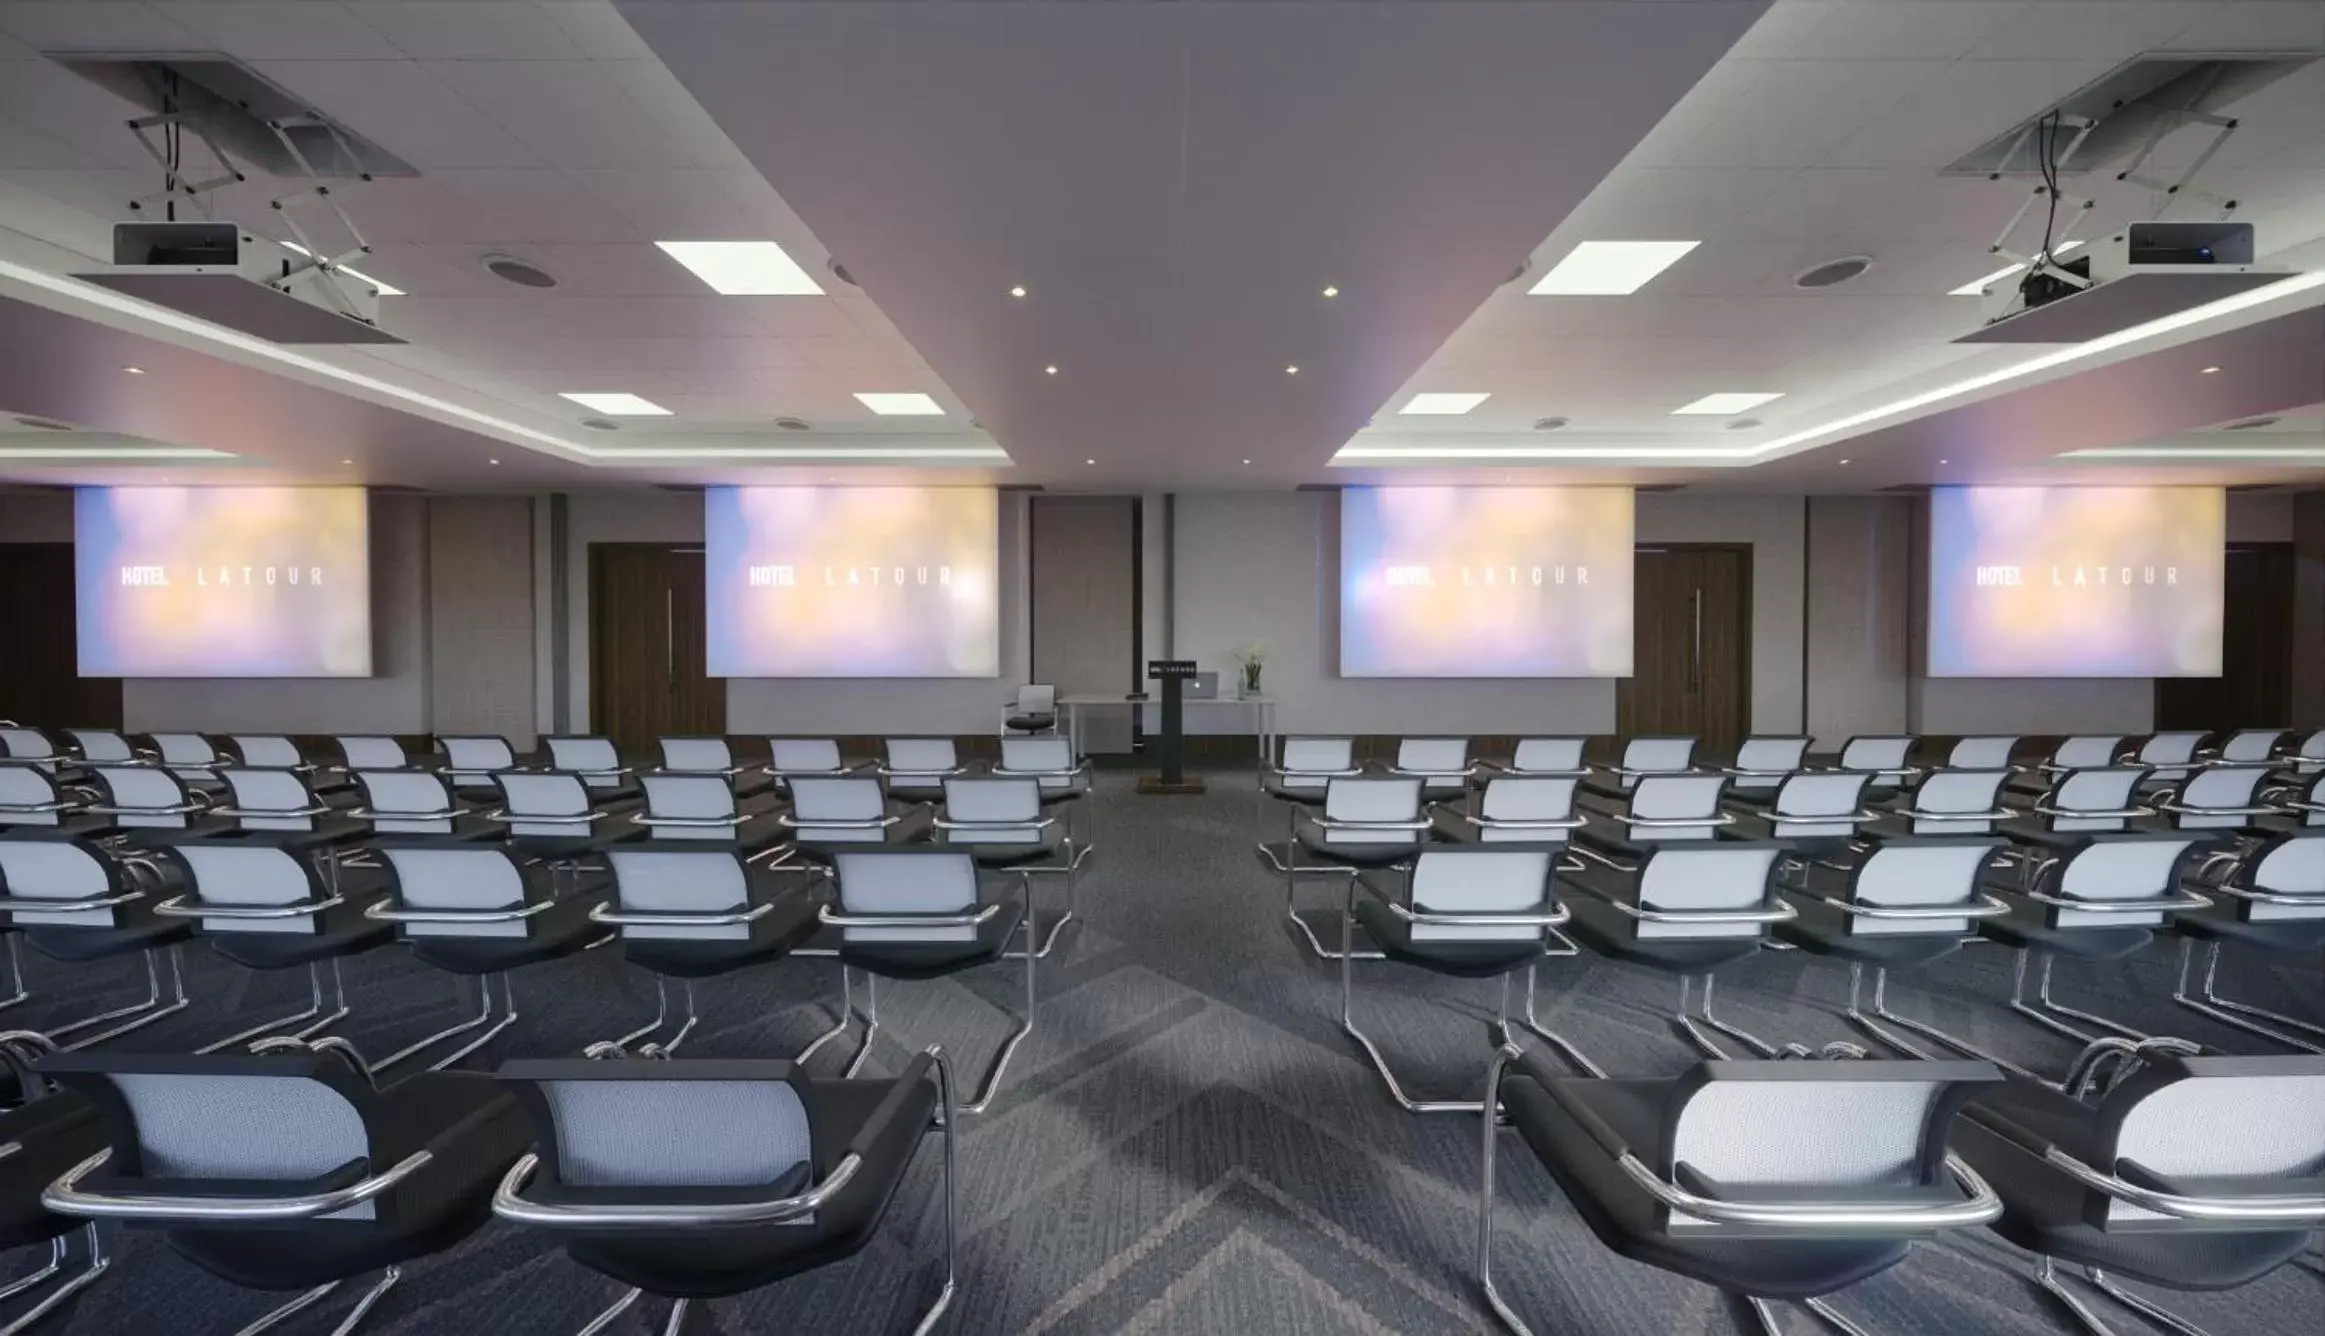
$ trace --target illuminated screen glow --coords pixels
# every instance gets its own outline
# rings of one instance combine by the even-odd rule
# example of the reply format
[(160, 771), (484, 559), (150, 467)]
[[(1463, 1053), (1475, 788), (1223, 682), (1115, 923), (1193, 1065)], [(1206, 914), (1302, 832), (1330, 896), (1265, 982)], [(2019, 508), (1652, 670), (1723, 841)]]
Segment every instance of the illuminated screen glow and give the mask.
[(1341, 493), (1340, 572), (1340, 672), (1347, 677), (1503, 678), (1629, 676), (1633, 665), (1633, 493), (1628, 487), (1522, 488), (1399, 487), (1346, 489)]
[(2226, 494), (2219, 488), (2092, 488), (1964, 487), (1933, 489), (1930, 502), (1928, 669), (1933, 677), (2217, 677), (2222, 670)]
[(713, 676), (785, 678), (978, 678), (998, 675), (998, 493), (990, 488), (724, 487), (706, 489), (708, 668)]
[(368, 677), (372, 672), (368, 507), (363, 488), (138, 488), (80, 488), (74, 497), (78, 661), (81, 676), (247, 678)]

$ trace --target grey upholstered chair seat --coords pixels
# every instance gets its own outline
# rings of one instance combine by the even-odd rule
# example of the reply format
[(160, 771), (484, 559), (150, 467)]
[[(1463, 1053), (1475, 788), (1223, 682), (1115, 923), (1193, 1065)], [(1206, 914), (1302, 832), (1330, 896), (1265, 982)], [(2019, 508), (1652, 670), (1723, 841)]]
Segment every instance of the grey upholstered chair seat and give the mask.
[(890, 978), (911, 980), (941, 977), (1001, 959), (1011, 939), (1023, 923), (1025, 911), (1022, 901), (1012, 900), (1002, 905), (992, 917), (974, 928), (973, 939), (927, 941), (850, 939), (840, 932), (827, 932), (822, 940), (834, 948), (842, 964)]
[(316, 961), (349, 956), (391, 944), (396, 932), (391, 924), (366, 919), (363, 913), (365, 898), (351, 895), (348, 902), (316, 915), (317, 925), (313, 932), (291, 933), (204, 933), (214, 952), (247, 968), (272, 970), (309, 964)]
[(1850, 932), (1849, 916), (1845, 910), (1810, 896), (1786, 896), (1798, 917), (1772, 925), (1775, 937), (1809, 953), (1873, 965), (1898, 967), (1928, 964), (1954, 954), (1975, 935), (1973, 931), (1947, 935), (1908, 935), (1886, 936)]
[(1634, 923), (1618, 909), (1590, 894), (1575, 894), (1562, 897), (1573, 918), (1564, 930), (1570, 937), (1596, 954), (1625, 962), (1688, 975), (1703, 973), (1756, 954), (1761, 949), (1761, 938), (1748, 936), (1707, 939), (1661, 939), (1637, 937)]
[(622, 937), (623, 959), (655, 974), (676, 978), (706, 978), (781, 959), (812, 939), (818, 929), (816, 900), (806, 894), (790, 893), (775, 898), (773, 911), (749, 924), (747, 938), (734, 940), (709, 939)]
[(1360, 897), (1353, 908), (1356, 920), (1388, 959), (1456, 977), (1481, 978), (1499, 977), (1552, 954), (1540, 933), (1530, 940), (1451, 940), (1414, 937), (1413, 924), (1402, 918), (1377, 899)]
[(2181, 935), (2204, 941), (2244, 946), (2277, 953), (2300, 953), (2325, 950), (2325, 918), (2252, 921), (2241, 917), (2233, 907), (2217, 904), (2209, 908), (2174, 915), (2174, 930)]
[(2155, 935), (2150, 929), (2139, 927), (2055, 927), (2046, 923), (2040, 908), (2014, 902), (2011, 913), (1981, 921), (1979, 934), (2004, 945), (2092, 961), (2111, 961), (2126, 958), (2145, 948)]

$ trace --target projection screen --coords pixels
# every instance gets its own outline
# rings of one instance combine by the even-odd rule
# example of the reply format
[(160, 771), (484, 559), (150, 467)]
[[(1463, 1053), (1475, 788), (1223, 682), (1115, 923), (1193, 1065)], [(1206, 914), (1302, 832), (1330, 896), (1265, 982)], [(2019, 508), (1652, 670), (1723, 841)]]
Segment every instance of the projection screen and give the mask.
[(998, 675), (998, 493), (990, 488), (839, 487), (723, 487), (706, 489), (708, 671), (715, 676), (783, 678), (978, 678)]
[(1971, 677), (2207, 677), (2221, 673), (2224, 600), (2225, 492), (2215, 487), (2099, 488), (1955, 487), (1931, 492), (1927, 639), (1929, 675)]
[(259, 678), (364, 677), (372, 673), (372, 654), (367, 496), (362, 488), (79, 488), (74, 499), (78, 669), (81, 676)]
[(1341, 496), (1340, 569), (1340, 673), (1347, 677), (1500, 678), (1627, 677), (1633, 666), (1633, 492), (1623, 487), (1532, 488), (1394, 487), (1345, 489)]

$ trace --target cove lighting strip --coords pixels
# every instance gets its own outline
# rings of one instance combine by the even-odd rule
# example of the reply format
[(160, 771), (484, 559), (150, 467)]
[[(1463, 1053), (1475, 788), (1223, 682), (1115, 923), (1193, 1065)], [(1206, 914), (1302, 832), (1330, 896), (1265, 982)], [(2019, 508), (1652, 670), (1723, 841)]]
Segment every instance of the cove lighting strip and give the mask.
[(232, 460), (240, 457), (230, 453), (195, 447), (151, 447), (109, 446), (76, 449), (62, 448), (0, 447), (0, 460), (32, 460), (70, 463), (94, 459), (117, 460)]
[(2257, 460), (2310, 460), (2325, 461), (2325, 448), (2267, 447), (2229, 449), (2209, 449), (2198, 447), (2108, 447), (2065, 452), (2055, 458), (2061, 460), (2189, 460), (2216, 461)]
[[(97, 286), (0, 258), (0, 279), (11, 280), (222, 347), (290, 367), (438, 415), (516, 443), (543, 446), (565, 458), (631, 460), (637, 453), (576, 442), (323, 361)], [(679, 448), (653, 451), (653, 458), (675, 463), (704, 458), (780, 460), (793, 457), (798, 447), (729, 447), (718, 452)], [(833, 453), (852, 462), (881, 462), (922, 457), (914, 451), (870, 448)], [(967, 463), (1011, 462), (998, 446), (970, 447), (945, 457)]]
[(1336, 465), (1395, 460), (1432, 461), (1586, 458), (1751, 461), (1827, 436), (1850, 431), (1989, 388), (2145, 342), (2325, 286), (2325, 271), (2312, 271), (2141, 324), (1751, 446), (1726, 451), (1690, 447), (1645, 447), (1605, 449), (1538, 447), (1451, 448), (1422, 445), (1370, 446), (1352, 444), (1343, 447), (1332, 462)]

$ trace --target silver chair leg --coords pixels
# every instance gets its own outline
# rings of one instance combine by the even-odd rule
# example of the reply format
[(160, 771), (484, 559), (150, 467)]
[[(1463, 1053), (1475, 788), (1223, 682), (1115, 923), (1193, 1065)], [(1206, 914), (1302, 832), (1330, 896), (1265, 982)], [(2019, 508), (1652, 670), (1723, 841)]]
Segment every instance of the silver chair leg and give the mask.
[(1929, 1023), (1893, 1012), (1886, 1005), (1887, 968), (1876, 966), (1875, 970), (1870, 1017), (1859, 1022), (1866, 1032), (1885, 1044), (1918, 1054), (1918, 1050), (1889, 1034), (1884, 1025), (1898, 1027), (1933, 1040), (1963, 1055), (1993, 1064), (2012, 1074), (2053, 1085), (2057, 1084), (2025, 1068), (1969, 1043)]
[(1707, 973), (1703, 978), (1703, 994), (1700, 1015), (1705, 1023), (1745, 1044), (1763, 1058), (1774, 1058), (1779, 1054), (1776, 1048), (1754, 1035), (1716, 1016), (1713, 1011), (1715, 978)]
[[(0, 1329), (0, 1336), (16, 1336), (29, 1330), (50, 1313), (96, 1281), (111, 1266), (94, 1221), (82, 1229), (88, 1255), (84, 1266), (50, 1290), (32, 1307)], [(60, 1274), (69, 1255), (71, 1234), (52, 1239), (51, 1259), (45, 1267), (0, 1289), (0, 1300), (10, 1299)]]
[[(1492, 1275), (1494, 1181), (1497, 1140), (1497, 1118), (1491, 1114), (1481, 1117), (1482, 1163), (1476, 1250), (1479, 1285), (1492, 1311), (1513, 1336), (1532, 1336), (1531, 1330), (1501, 1296)], [(1507, 1066), (1522, 1055), (1514, 1044), (1500, 1047), (1489, 1065), (1482, 1104), (1485, 1109), (1498, 1110), (1500, 1090)]]
[(667, 1059), (675, 1055), (679, 1047), (699, 1024), (699, 1017), (693, 979), (680, 981), (686, 1009), (681, 1024), (673, 1036), (668, 1041), (649, 1041), (639, 1046), (638, 1054), (642, 1057)]
[[(1397, 1104), (1410, 1114), (1449, 1113), (1479, 1113), (1487, 1107), (1482, 1101), (1454, 1100), (1416, 1100), (1406, 1093), (1372, 1039), (1356, 1026), (1352, 1017), (1353, 956), (1344, 953), (1340, 959), (1341, 1027), (1362, 1048)], [(1508, 976), (1503, 976), (1498, 1034), (1506, 1038), (1508, 1031)], [(1344, 912), (1342, 918), (1344, 933), (1354, 932), (1353, 912)], [(1352, 887), (1349, 898), (1353, 901), (1354, 891)]]
[(938, 1078), (943, 1142), (943, 1205), (945, 1236), (945, 1280), (937, 1296), (915, 1326), (913, 1336), (927, 1336), (943, 1318), (956, 1294), (957, 1230), (955, 1138), (958, 1116), (954, 1079), (949, 1060), (941, 1047), (930, 1048)]
[(2325, 1046), (2288, 1032), (2295, 1029), (2325, 1038), (2325, 1027), (2259, 1007), (2222, 998), (2216, 993), (2216, 976), (2222, 949), (2220, 942), (2209, 942), (2200, 998), (2190, 997), (2188, 986), (2195, 941), (2183, 937), (2180, 967), (2172, 998), (2178, 1004), (2215, 1021), (2280, 1044), (2313, 1053), (2325, 1053)]
[(1331, 866), (1304, 867), (1298, 862), (1296, 832), (1297, 806), (1288, 802), (1285, 806), (1287, 817), (1286, 841), (1280, 857), (1264, 842), (1258, 847), (1280, 871), (1285, 887), (1285, 918), (1299, 932), (1316, 958), (1333, 962), (1352, 952), (1357, 959), (1380, 960), (1386, 957), (1376, 948), (1357, 948), (1353, 939), (1344, 937), (1339, 948), (1328, 948), (1297, 907), (1296, 892), (1300, 874), (1342, 876), (1352, 880), (1358, 875), (1354, 869)]
[(680, 1336), (688, 1317), (691, 1300), (682, 1297), (676, 1301), (669, 1313), (663, 1331), (663, 1336)]
[(575, 1336), (598, 1336), (624, 1315), (644, 1293), (640, 1288), (631, 1288), (620, 1296), (607, 1308), (603, 1310), (577, 1332)]
[(1032, 1033), (1035, 1022), (1037, 957), (1033, 952), (1038, 936), (1035, 906), (1028, 894), (1024, 927), (1028, 952), (1022, 962), (1025, 988), (1024, 1013), (1017, 1026), (1004, 1040), (985, 1076), (976, 1100), (959, 1105), (960, 1113), (981, 1114), (989, 1108), (996, 1096), (1005, 1070), (1024, 1039)]
[[(143, 954), (149, 988), (147, 998), (142, 1001), (48, 1029), (46, 1033), (54, 1040), (112, 1020), (124, 1022), (60, 1047), (61, 1051), (77, 1051), (97, 1045), (155, 1023), (185, 1008), (189, 1003), (182, 976), (182, 964), (177, 945), (164, 948), (147, 948)], [(170, 962), (170, 993), (166, 998), (157, 964), (157, 952), (166, 951)]]
[[(1861, 996), (1864, 968), (1862, 961), (1850, 961), (1850, 996), (1843, 1013), (1845, 1019), (1877, 1042), (1912, 1059), (1926, 1061), (1933, 1060), (1932, 1054), (1924, 1048), (1905, 1039), (1861, 1010)], [(1885, 980), (1885, 970), (1878, 976)]]
[(427, 1070), (440, 1071), (456, 1063), (492, 1040), (517, 1020), (517, 1013), (513, 995), (513, 983), (507, 973), (500, 973), (506, 1006), (495, 1024), (491, 973), (478, 976), (480, 987), (480, 1009), (474, 1017), (416, 1041), (373, 1064), (374, 1071), (390, 1068), (443, 1042), (488, 1026), (483, 1034), (429, 1064)]
[[(842, 1072), (843, 1079), (854, 1079), (869, 1056), (880, 1028), (880, 1023), (877, 1013), (877, 988), (878, 976), (866, 971), (866, 1005), (863, 1012), (868, 1025), (857, 1052)], [(847, 967), (843, 965), (843, 979)]]
[[(343, 1282), (333, 1281), (306, 1291), (240, 1330), (236, 1336), (250, 1336), (271, 1329), (315, 1304), (338, 1289)], [(349, 1336), (389, 1290), (401, 1279), (401, 1267), (391, 1266), (386, 1268), (380, 1280), (361, 1296), (345, 1318), (333, 1330), (330, 1336)]]
[(5, 934), (5, 952), (7, 964), (6, 995), (0, 995), (0, 1010), (18, 1005), (29, 999), (29, 993), (24, 981), (18, 934), (12, 931)]
[(1536, 966), (1529, 966), (1527, 970), (1523, 1012), (1520, 1022), (1529, 1032), (1550, 1045), (1573, 1067), (1594, 1077), (1605, 1079), (1607, 1073), (1563, 1036), (1549, 1029), (1536, 1018)]
[[(1844, 1336), (1869, 1336), (1864, 1330), (1834, 1309), (1824, 1299), (1812, 1297), (1801, 1301), (1803, 1307)], [(1766, 1336), (1785, 1336), (1784, 1329), (1771, 1301), (1755, 1296), (1746, 1297)]]
[(831, 1027), (815, 1036), (792, 1060), (796, 1063), (805, 1063), (808, 1058), (831, 1040), (840, 1037), (850, 1028), (854, 1017), (854, 1007), (852, 997), (852, 971), (844, 964), (841, 968), (843, 985), (843, 999), (837, 1022)]
[(311, 1000), (308, 1008), (249, 1028), (194, 1050), (198, 1054), (209, 1054), (239, 1047), (253, 1040), (280, 1032), (287, 1032), (287, 1037), (305, 1039), (323, 1031), (346, 1017), (349, 1012), (338, 959), (333, 957), (330, 962), (335, 991), (328, 1013), (323, 978), (323, 960), (309, 962)]

